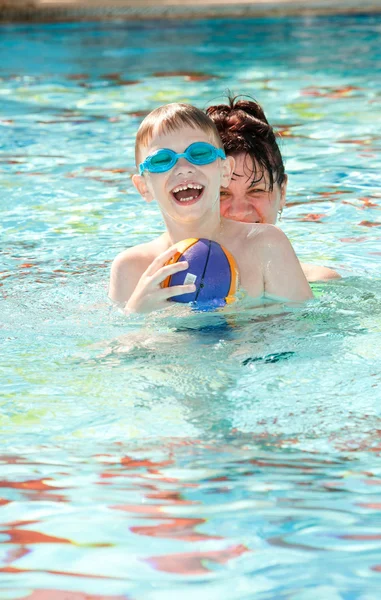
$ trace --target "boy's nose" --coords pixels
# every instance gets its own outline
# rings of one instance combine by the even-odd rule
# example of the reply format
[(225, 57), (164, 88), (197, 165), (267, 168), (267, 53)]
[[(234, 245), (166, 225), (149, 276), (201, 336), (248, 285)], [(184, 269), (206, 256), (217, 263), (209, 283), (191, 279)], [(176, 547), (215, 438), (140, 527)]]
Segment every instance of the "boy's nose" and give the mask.
[(193, 173), (195, 169), (193, 164), (189, 162), (186, 158), (183, 157), (179, 159), (178, 160), (174, 168), (175, 174), (181, 174), (183, 175), (187, 173)]

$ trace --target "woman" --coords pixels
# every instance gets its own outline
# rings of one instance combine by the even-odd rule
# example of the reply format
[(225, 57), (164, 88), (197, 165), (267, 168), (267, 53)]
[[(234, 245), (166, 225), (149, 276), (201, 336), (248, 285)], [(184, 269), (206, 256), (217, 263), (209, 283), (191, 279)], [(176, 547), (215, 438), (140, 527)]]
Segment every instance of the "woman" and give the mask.
[[(225, 218), (246, 222), (275, 224), (282, 212), (286, 202), (287, 176), (275, 134), (259, 104), (249, 100), (239, 100), (229, 97), (229, 104), (211, 106), (207, 109), (207, 113), (215, 123), (225, 148), (225, 152), (236, 159), (233, 177), (228, 188), (221, 188), (221, 213)], [(309, 264), (301, 264), (308, 282), (312, 282), (340, 278), (339, 274), (332, 269)]]

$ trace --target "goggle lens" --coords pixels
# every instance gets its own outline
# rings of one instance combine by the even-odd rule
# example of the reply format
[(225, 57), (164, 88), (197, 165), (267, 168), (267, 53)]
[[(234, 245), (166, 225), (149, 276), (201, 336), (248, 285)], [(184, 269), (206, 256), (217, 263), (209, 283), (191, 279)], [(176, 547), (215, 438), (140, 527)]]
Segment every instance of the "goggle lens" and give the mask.
[(155, 169), (162, 169), (169, 168), (174, 159), (173, 155), (174, 154), (165, 149), (158, 152), (150, 158), (149, 165)]
[(188, 148), (188, 153), (189, 157), (193, 163), (198, 164), (207, 164), (214, 161), (216, 157), (216, 153), (214, 147), (208, 144), (197, 143), (193, 145)]

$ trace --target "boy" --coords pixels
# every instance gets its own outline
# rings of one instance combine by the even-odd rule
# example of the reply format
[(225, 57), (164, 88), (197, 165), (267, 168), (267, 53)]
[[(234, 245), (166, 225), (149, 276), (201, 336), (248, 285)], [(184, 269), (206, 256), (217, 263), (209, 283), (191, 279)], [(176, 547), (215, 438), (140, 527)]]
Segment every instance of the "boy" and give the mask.
[(214, 240), (227, 248), (234, 256), (240, 272), (240, 285), (251, 297), (259, 297), (264, 295), (297, 302), (312, 298), (312, 293), (289, 241), (285, 235), (273, 225), (244, 223), (225, 219), (220, 216), (220, 186), (227, 187), (234, 169), (234, 157), (225, 157), (215, 125), (202, 111), (190, 105), (174, 103), (160, 107), (149, 114), (140, 125), (136, 138), (135, 153), (136, 163), (139, 167), (139, 174), (133, 175), (133, 184), (146, 202), (157, 200), (165, 222), (166, 232), (156, 239), (129, 249), (119, 254), (112, 263), (109, 296), (114, 301), (123, 305), (126, 312), (149, 312), (166, 306), (169, 298), (194, 291), (194, 284), (163, 288), (159, 285), (167, 276), (188, 268), (185, 261), (171, 265), (164, 265), (176, 252), (176, 243), (185, 238), (206, 238)]

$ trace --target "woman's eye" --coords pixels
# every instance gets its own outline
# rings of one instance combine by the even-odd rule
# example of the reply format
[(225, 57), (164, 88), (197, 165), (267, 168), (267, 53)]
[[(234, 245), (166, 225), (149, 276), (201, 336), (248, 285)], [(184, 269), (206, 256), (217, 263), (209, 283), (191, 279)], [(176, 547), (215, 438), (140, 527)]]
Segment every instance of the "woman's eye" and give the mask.
[(224, 197), (226, 198), (227, 197), (230, 195), (226, 190), (220, 190), (220, 196), (221, 198)]

